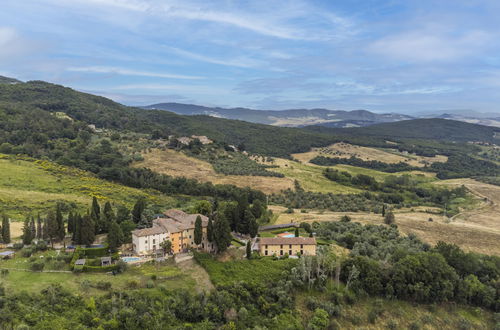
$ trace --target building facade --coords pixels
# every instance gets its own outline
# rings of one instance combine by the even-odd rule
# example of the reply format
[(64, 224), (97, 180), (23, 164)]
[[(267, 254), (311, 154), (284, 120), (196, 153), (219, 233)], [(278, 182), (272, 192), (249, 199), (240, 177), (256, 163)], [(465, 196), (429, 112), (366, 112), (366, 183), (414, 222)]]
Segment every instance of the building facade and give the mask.
[(314, 237), (275, 237), (269, 238), (263, 237), (265, 238), (260, 238), (259, 245), (259, 251), (262, 256), (283, 256), (287, 254), (291, 256), (302, 255), (316, 255), (316, 248), (317, 244)]
[[(172, 250), (173, 254), (187, 251), (190, 247), (202, 249), (208, 252), (212, 252), (215, 248), (215, 244), (208, 242), (207, 235), (208, 217), (198, 214), (188, 214), (180, 210), (172, 209), (165, 212), (164, 214), (153, 221), (152, 227), (136, 230), (132, 232), (132, 238), (133, 248), (135, 253), (141, 255), (151, 254), (161, 249), (161, 243), (166, 240), (170, 240), (172, 244)], [(198, 216), (202, 219), (202, 241), (200, 245), (195, 245), (194, 238), (195, 223)]]

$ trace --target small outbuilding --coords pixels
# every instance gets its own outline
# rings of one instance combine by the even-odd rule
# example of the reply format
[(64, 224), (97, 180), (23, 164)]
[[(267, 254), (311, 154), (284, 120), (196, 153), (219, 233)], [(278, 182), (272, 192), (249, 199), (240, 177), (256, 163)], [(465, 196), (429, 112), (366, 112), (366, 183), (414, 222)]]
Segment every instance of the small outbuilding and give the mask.
[(101, 266), (108, 266), (112, 264), (112, 258), (110, 257), (101, 257)]
[(86, 261), (86, 259), (78, 259), (77, 261), (76, 259), (75, 266), (84, 266)]

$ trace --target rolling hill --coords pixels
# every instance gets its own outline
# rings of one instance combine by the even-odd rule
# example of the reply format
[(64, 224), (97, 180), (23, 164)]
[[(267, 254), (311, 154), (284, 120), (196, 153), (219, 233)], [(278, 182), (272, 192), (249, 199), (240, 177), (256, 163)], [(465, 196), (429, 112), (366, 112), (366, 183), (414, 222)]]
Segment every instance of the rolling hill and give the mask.
[(333, 127), (342, 127), (365, 126), (372, 125), (377, 123), (398, 121), (413, 118), (410, 116), (392, 113), (380, 114), (364, 110), (355, 110), (351, 111), (320, 109), (300, 109), (278, 110), (259, 110), (244, 108), (231, 108), (209, 107), (190, 104), (174, 103), (160, 103), (143, 107), (146, 109), (153, 109), (170, 111), (178, 114), (187, 115), (206, 115), (214, 117), (241, 120), (251, 122), (278, 126), (293, 127), (300, 127), (310, 125), (319, 125)]
[(366, 136), (390, 139), (400, 138), (407, 139), (427, 139), (454, 142), (467, 142), (471, 141), (478, 142), (489, 142), (496, 143), (500, 142), (498, 135), (500, 134), (500, 128), (468, 123), (459, 121), (436, 118), (418, 119), (401, 121), (393, 123), (386, 123), (373, 125), (368, 127), (337, 129), (318, 126), (311, 126), (306, 128), (307, 130), (317, 132), (338, 135), (361, 136)]

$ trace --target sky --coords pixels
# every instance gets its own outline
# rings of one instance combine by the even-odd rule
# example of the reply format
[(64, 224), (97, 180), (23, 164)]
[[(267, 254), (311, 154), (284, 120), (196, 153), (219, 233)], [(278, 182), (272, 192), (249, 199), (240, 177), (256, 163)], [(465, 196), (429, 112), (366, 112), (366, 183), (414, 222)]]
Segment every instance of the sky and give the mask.
[(174, 0), (2, 0), (0, 11), (0, 74), (22, 80), (43, 80), (104, 96), (128, 105), (144, 105), (162, 102), (175, 102), (226, 107), (249, 107), (259, 109), (320, 108), (352, 110), (365, 109), (380, 112), (410, 113), (459, 109), (500, 113), (500, 0), (325, 0), (321, 1), (283, 0), (218, 1)]

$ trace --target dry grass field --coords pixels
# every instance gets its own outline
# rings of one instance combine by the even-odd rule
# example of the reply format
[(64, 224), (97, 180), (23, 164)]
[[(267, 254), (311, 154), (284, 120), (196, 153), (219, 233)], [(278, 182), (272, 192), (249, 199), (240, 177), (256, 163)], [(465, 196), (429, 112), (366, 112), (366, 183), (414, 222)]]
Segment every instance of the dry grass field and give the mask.
[[(436, 209), (420, 207), (419, 208), (395, 210), (396, 222), (401, 232), (405, 234), (414, 233), (424, 241), (430, 244), (434, 244), (441, 240), (450, 243), (456, 244), (465, 250), (488, 254), (500, 255), (500, 235), (498, 221), (496, 227), (489, 227), (494, 226), (494, 222), (488, 223), (488, 226), (467, 225), (466, 221), (455, 220), (449, 221), (446, 217), (432, 213)], [(337, 212), (313, 210), (309, 210), (308, 213), (302, 213), (298, 210), (291, 214), (285, 213), (286, 208), (279, 206), (269, 206), (274, 213), (278, 215), (277, 219), (275, 223), (280, 224), (293, 222), (338, 221), (344, 215), (348, 215), (355, 221), (367, 224), (383, 224), (383, 218), (380, 214), (357, 212)], [(482, 208), (477, 211), (468, 211), (465, 213), (482, 212)], [(431, 217), (433, 221), (429, 221)]]
[(156, 172), (176, 177), (182, 176), (198, 180), (202, 182), (211, 182), (215, 184), (232, 184), (241, 187), (251, 187), (262, 191), (266, 193), (276, 193), (282, 190), (293, 187), (293, 180), (289, 178), (266, 177), (258, 176), (248, 176), (226, 175), (216, 173), (211, 164), (207, 162), (188, 156), (182, 153), (171, 150), (165, 150), (153, 149), (152, 151), (143, 154), (144, 160), (133, 164), (134, 167), (146, 167)]
[(310, 152), (294, 154), (292, 156), (304, 163), (308, 163), (313, 158), (317, 156), (348, 158), (353, 156), (366, 161), (374, 160), (389, 163), (396, 163), (403, 162), (413, 166), (423, 167), (434, 162), (444, 162), (447, 160), (447, 156), (438, 155), (434, 157), (426, 157), (400, 153), (395, 149), (388, 149), (384, 150), (373, 148), (359, 146), (341, 142), (342, 143), (336, 143), (327, 147), (319, 148), (313, 148)]

